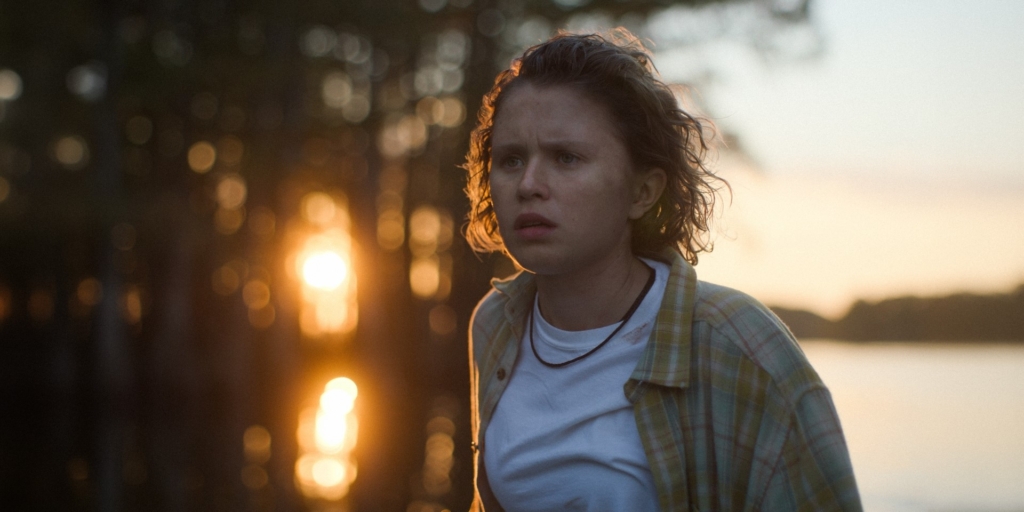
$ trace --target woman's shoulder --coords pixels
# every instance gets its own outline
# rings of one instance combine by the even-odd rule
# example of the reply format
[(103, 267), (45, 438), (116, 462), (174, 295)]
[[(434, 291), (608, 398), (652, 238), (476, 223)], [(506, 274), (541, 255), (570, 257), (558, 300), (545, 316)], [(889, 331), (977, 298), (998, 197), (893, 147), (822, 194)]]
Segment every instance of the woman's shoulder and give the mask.
[(696, 301), (694, 307), (694, 321), (706, 322), (716, 328), (730, 330), (740, 330), (751, 327), (758, 327), (768, 329), (775, 327), (788, 331), (785, 326), (771, 310), (757, 299), (741, 291), (724, 286), (704, 281), (697, 281)]
[(740, 353), (768, 374), (776, 384), (786, 388), (783, 393), (791, 396), (800, 394), (810, 388), (821, 385), (820, 381), (790, 330), (769, 308), (755, 298), (745, 293), (728, 287), (702, 281), (698, 281), (693, 320), (693, 342), (711, 345), (717, 349)]
[(470, 324), (474, 330), (478, 328), (495, 322), (503, 316), (504, 307), (507, 302), (507, 298), (493, 286), (477, 304), (472, 313)]
[(473, 331), (480, 329), (487, 331), (495, 329), (499, 323), (505, 320), (506, 312), (526, 307), (527, 298), (532, 297), (533, 284), (532, 275), (525, 272), (520, 272), (504, 279), (493, 279), (489, 290), (477, 304), (473, 311), (470, 324)]

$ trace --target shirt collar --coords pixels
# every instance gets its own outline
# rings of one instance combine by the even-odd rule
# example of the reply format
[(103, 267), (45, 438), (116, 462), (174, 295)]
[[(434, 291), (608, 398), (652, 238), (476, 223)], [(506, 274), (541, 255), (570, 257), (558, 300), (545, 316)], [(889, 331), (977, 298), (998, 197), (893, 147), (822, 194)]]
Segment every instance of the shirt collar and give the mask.
[[(673, 248), (667, 248), (653, 257), (671, 265), (670, 274), (663, 299), (657, 315), (655, 327), (647, 346), (631, 376), (631, 380), (673, 387), (687, 387), (690, 373), (690, 353), (693, 313), (696, 297), (697, 280), (695, 269)], [(491, 283), (496, 290), (507, 297), (504, 310), (506, 317), (517, 339), (522, 338), (525, 319), (536, 292), (534, 274), (522, 271), (506, 279), (493, 279)]]
[(526, 315), (533, 304), (533, 299), (536, 293), (536, 286), (534, 274), (525, 271), (521, 271), (505, 279), (492, 279), (491, 284), (497, 291), (506, 297), (504, 311), (506, 318), (517, 340), (522, 338)]
[(694, 268), (674, 249), (669, 248), (658, 255), (660, 259), (671, 265), (670, 273), (663, 298), (651, 337), (631, 377), (631, 381), (644, 382), (665, 386), (684, 388), (689, 382), (693, 313), (696, 297), (697, 280)]

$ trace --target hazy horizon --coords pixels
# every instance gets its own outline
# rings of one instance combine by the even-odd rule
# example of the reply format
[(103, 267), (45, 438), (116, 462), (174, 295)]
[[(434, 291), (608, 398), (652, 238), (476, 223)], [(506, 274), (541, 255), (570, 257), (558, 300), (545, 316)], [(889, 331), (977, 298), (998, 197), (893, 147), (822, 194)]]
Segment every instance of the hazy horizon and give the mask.
[(950, 1), (893, 5), (885, 1), (819, 0), (811, 4), (812, 25), (822, 41), (820, 54), (805, 59), (770, 60), (741, 43), (722, 40), (656, 55), (656, 64), (668, 80), (690, 83), (720, 129), (737, 135), (744, 155), (724, 153), (715, 168), (733, 185), (732, 203), (724, 200), (713, 251), (696, 267), (701, 278), (743, 290), (769, 304), (810, 310), (832, 318), (842, 315), (856, 299), (874, 300), (903, 295), (937, 296), (960, 292), (1002, 293), (1024, 282), (1024, 146), (1015, 139), (1024, 129), (1024, 44), (1017, 31), (1024, 18), (1024, 4), (990, 0), (968, 4)]

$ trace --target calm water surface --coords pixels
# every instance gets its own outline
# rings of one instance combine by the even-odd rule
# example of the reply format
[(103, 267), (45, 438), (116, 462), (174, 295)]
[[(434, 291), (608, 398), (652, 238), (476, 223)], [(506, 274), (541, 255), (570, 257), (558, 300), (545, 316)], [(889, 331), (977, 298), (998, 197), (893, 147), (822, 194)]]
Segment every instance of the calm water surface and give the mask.
[(901, 343), (850, 343), (811, 339), (800, 344), (831, 391), (843, 425), (866, 511), (1024, 511), (1024, 345), (998, 344), (977, 345)]

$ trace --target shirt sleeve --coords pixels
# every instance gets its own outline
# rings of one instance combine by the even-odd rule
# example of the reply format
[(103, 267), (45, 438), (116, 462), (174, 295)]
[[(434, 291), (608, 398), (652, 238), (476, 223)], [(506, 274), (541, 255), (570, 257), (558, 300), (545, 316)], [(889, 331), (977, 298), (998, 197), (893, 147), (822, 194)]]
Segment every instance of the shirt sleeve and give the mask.
[(838, 417), (828, 390), (822, 386), (804, 392), (796, 404), (783, 447), (776, 462), (759, 510), (769, 511), (863, 511), (848, 451)]

